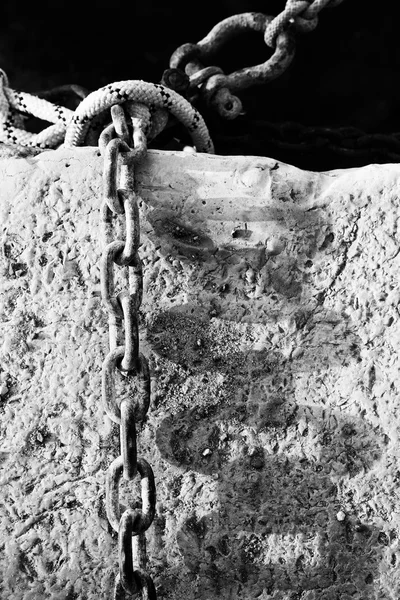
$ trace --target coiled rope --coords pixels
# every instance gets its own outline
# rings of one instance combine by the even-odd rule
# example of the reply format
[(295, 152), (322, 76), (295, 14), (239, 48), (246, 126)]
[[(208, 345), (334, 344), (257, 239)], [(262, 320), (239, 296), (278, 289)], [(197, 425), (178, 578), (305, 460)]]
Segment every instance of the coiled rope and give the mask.
[(128, 101), (132, 101), (144, 104), (150, 109), (150, 113), (155, 113), (157, 109), (166, 109), (174, 116), (187, 128), (198, 151), (211, 153), (215, 150), (203, 117), (193, 106), (178, 93), (160, 84), (149, 83), (141, 80), (129, 80), (110, 84), (92, 93), (83, 100), (76, 110), (68, 127), (65, 138), (65, 147), (84, 145), (91, 120), (115, 104), (121, 104)]
[[(99, 124), (109, 121), (109, 110), (113, 104), (139, 103), (147, 106), (153, 121), (149, 137), (154, 137), (164, 127), (166, 120), (162, 115), (167, 111), (177, 118), (188, 130), (194, 144), (199, 152), (213, 153), (214, 147), (204, 120), (198, 111), (178, 93), (160, 84), (151, 83), (140, 80), (131, 80), (111, 83), (88, 95), (74, 111), (29, 94), (11, 89), (6, 74), (0, 68), (0, 142), (43, 148), (56, 148), (64, 143), (65, 147), (79, 146), (96, 143), (96, 136), (88, 135), (92, 122)], [(37, 134), (24, 130), (25, 115), (30, 115), (54, 124)]]

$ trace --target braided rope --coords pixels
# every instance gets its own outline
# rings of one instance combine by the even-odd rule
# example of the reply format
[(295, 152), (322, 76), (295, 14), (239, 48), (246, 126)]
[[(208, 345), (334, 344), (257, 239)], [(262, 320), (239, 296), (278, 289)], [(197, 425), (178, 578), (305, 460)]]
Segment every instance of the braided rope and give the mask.
[(344, 0), (315, 0), (311, 2), (308, 0), (287, 0), (285, 9), (270, 22), (265, 31), (265, 43), (271, 47), (275, 47), (277, 36), (285, 30), (290, 22), (294, 22), (295, 29), (302, 32), (309, 32), (316, 28), (318, 24), (318, 15), (321, 10), (327, 6), (332, 7), (338, 6)]
[[(132, 119), (131, 111), (138, 109), (132, 107), (142, 106), (146, 108), (145, 118), (144, 116), (143, 126), (148, 142), (154, 139), (166, 126), (168, 119), (168, 111), (162, 109), (158, 109), (152, 114), (147, 106), (138, 102), (129, 101), (125, 103), (125, 108)], [(89, 128), (86, 134), (85, 144), (91, 146), (96, 146), (98, 145), (101, 133), (110, 121), (110, 114), (109, 110), (104, 110), (93, 118), (90, 123)]]
[(126, 106), (127, 110), (132, 120), (133, 125), (133, 119), (139, 119), (141, 122), (141, 126), (149, 142), (153, 139), (164, 129), (167, 124), (168, 118), (168, 111), (163, 109), (158, 109), (152, 114), (148, 106), (145, 104), (137, 102), (127, 101)]
[[(139, 80), (130, 80), (110, 84), (88, 95), (81, 103), (75, 112), (62, 106), (56, 105), (36, 96), (23, 92), (12, 90), (9, 86), (6, 74), (0, 68), (0, 141), (8, 143), (45, 148), (54, 148), (60, 146), (65, 140), (65, 146), (70, 147), (81, 145), (86, 143), (97, 144), (99, 133), (109, 119), (109, 110), (112, 105), (126, 103), (129, 110), (139, 110), (133, 107), (137, 104), (145, 105), (145, 121), (149, 139), (153, 138), (165, 127), (169, 111), (189, 130), (194, 144), (200, 152), (214, 152), (213, 145), (206, 125), (201, 115), (190, 103), (177, 93), (160, 84), (154, 84)], [(24, 114), (35, 116), (43, 120), (54, 124), (37, 134), (24, 130)]]
[[(62, 143), (65, 133), (67, 122), (71, 120), (73, 111), (24, 92), (12, 90), (9, 86), (7, 77), (4, 71), (0, 69), (0, 141), (28, 146), (35, 146), (43, 148), (54, 148)], [(35, 116), (43, 120), (55, 124), (36, 134), (24, 130), (24, 117), (20, 113)]]
[(178, 119), (189, 130), (194, 144), (200, 152), (212, 153), (214, 149), (207, 127), (200, 113), (186, 100), (176, 92), (160, 84), (149, 83), (141, 80), (129, 80), (110, 84), (88, 95), (77, 108), (66, 131), (65, 146), (71, 147), (84, 145), (87, 133), (91, 119), (115, 104), (121, 104), (128, 101), (138, 102), (147, 105), (152, 113), (159, 109), (166, 109)]

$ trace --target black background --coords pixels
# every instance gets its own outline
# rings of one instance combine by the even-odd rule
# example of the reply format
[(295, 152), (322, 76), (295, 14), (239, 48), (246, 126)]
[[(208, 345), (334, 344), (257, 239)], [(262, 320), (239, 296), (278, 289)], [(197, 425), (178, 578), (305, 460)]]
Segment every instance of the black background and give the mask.
[[(257, 11), (276, 16), (285, 6), (284, 0), (256, 1), (247, 0), (188, 2), (177, 1), (159, 2), (148, 0), (133, 2), (114, 0), (108, 3), (71, 2), (4, 3), (0, 11), (0, 66), (7, 72), (11, 88), (32, 92), (67, 83), (75, 83), (94, 90), (110, 82), (126, 79), (143, 79), (154, 82), (159, 81), (173, 51), (181, 44), (201, 40), (219, 20), (238, 12)], [(254, 120), (275, 122), (294, 121), (305, 125), (334, 127), (353, 126), (370, 133), (400, 131), (399, 114), (400, 97), (399, 76), (400, 54), (395, 14), (388, 12), (389, 3), (375, 4), (352, 0), (345, 0), (339, 7), (322, 9), (317, 29), (307, 34), (298, 34), (296, 55), (289, 69), (280, 77), (262, 87), (255, 87), (240, 95), (247, 115), (238, 122), (223, 123), (214, 117), (205, 115), (219, 153), (271, 155), (271, 150), (251, 125)], [(243, 36), (231, 44), (214, 61), (227, 72), (264, 61), (272, 54), (258, 34)], [(330, 157), (327, 163), (305, 153), (298, 155), (279, 150), (273, 157), (310, 169), (356, 166), (369, 161), (362, 160), (347, 164), (345, 159)], [(251, 132), (246, 136), (242, 135), (244, 130)]]

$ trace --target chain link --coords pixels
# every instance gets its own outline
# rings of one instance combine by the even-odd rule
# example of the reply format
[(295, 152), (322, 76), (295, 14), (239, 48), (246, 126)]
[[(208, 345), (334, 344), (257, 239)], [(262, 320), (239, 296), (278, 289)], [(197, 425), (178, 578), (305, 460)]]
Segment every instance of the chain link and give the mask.
[[(247, 67), (226, 75), (217, 67), (204, 67), (203, 63), (209, 61), (218, 49), (229, 40), (243, 32), (252, 30), (264, 35), (268, 25), (275, 18), (261, 13), (244, 13), (228, 17), (219, 23), (201, 40), (196, 44), (190, 43), (180, 46), (172, 55), (170, 59), (170, 69), (184, 70), (189, 80), (189, 97), (191, 101), (195, 100), (197, 94), (202, 96), (208, 105), (212, 106), (223, 117), (227, 119), (235, 119), (242, 111), (242, 105), (240, 99), (231, 92), (241, 90), (257, 84), (262, 84), (277, 77), (288, 67), (294, 56), (295, 48), (293, 37), (285, 31), (279, 34), (273, 55), (265, 62), (252, 67)], [(172, 86), (174, 84), (169, 73), (164, 73), (170, 77)]]
[[(207, 105), (213, 108), (225, 119), (236, 119), (242, 112), (241, 100), (233, 93), (255, 85), (263, 84), (281, 75), (287, 68), (293, 59), (295, 51), (295, 42), (289, 31), (309, 32), (318, 25), (318, 14), (326, 6), (334, 7), (340, 4), (343, 0), (287, 0), (284, 11), (275, 17), (254, 12), (234, 15), (223, 20), (214, 27), (205, 38), (196, 43), (186, 43), (179, 47), (170, 58), (170, 68), (164, 72), (163, 81), (170, 87), (188, 95), (192, 103), (201, 95)], [(250, 30), (263, 34), (265, 43), (274, 50), (272, 56), (265, 62), (255, 66), (243, 68), (227, 75), (217, 66), (204, 66), (224, 44), (237, 35)]]
[(267, 27), (265, 33), (265, 43), (274, 49), (278, 36), (289, 27), (293, 24), (294, 30), (304, 33), (312, 31), (318, 24), (318, 15), (321, 10), (326, 7), (336, 7), (344, 0), (315, 0), (311, 2), (308, 0), (287, 0), (285, 9), (270, 22)]
[[(146, 547), (144, 533), (152, 523), (155, 513), (156, 491), (153, 471), (149, 463), (137, 455), (136, 424), (145, 418), (150, 402), (150, 374), (147, 360), (139, 351), (138, 313), (142, 300), (143, 279), (141, 262), (138, 251), (140, 242), (139, 210), (134, 187), (134, 164), (146, 154), (147, 148), (145, 111), (127, 107), (132, 124), (133, 149), (129, 144), (130, 133), (124, 110), (119, 104), (111, 108), (112, 124), (106, 127), (100, 136), (99, 145), (104, 158), (103, 178), (104, 193), (101, 215), (104, 246), (101, 262), (101, 287), (102, 301), (109, 314), (109, 334), (110, 350), (102, 364), (102, 396), (104, 409), (111, 420), (120, 425), (120, 454), (109, 466), (106, 477), (106, 513), (111, 526), (118, 534), (119, 561), (120, 569), (114, 585), (114, 600), (124, 600), (127, 594), (141, 594), (142, 599), (156, 600), (155, 588), (151, 577), (146, 570)], [(119, 487), (121, 478), (131, 482), (138, 473), (141, 481), (141, 500), (133, 500), (134, 509), (123, 507), (119, 501)], [(136, 394), (128, 399), (118, 400), (115, 389), (115, 376), (117, 370), (126, 378), (136, 378)], [(128, 286), (116, 295), (115, 290), (114, 265), (122, 267), (122, 271), (128, 270), (128, 277), (123, 277)], [(121, 215), (125, 216), (123, 228), (125, 239), (113, 239), (113, 220)]]

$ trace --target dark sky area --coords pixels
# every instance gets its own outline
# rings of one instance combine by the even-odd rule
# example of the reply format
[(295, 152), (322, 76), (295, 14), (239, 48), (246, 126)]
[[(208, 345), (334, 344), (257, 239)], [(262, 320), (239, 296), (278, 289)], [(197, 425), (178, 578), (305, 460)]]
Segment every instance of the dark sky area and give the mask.
[[(159, 81), (173, 51), (181, 44), (201, 40), (219, 20), (238, 12), (257, 11), (272, 15), (278, 14), (286, 3), (282, 0), (253, 1), (248, 0), (185, 2), (180, 1), (158, 2), (151, 0), (132, 2), (114, 0), (107, 3), (72, 0), (68, 2), (4, 2), (0, 10), (0, 66), (7, 72), (11, 87), (32, 92), (67, 83), (77, 83), (92, 91), (110, 82), (126, 79), (143, 79), (154, 82)], [(398, 81), (400, 54), (395, 15), (383, 10), (390, 3), (372, 6), (359, 0), (345, 0), (339, 7), (322, 10), (317, 29), (307, 34), (298, 34), (295, 59), (284, 75), (262, 87), (254, 87), (241, 95), (246, 114), (238, 122), (222, 123), (211, 117), (210, 127), (219, 153), (271, 155), (275, 151), (267, 143), (263, 128), (253, 124), (265, 121), (276, 123), (291, 121), (307, 126), (356, 127), (370, 133), (386, 133), (399, 131), (400, 88)], [(272, 54), (259, 34), (243, 36), (230, 44), (215, 58), (215, 63), (227, 72), (266, 60)], [(273, 156), (299, 166), (318, 169), (357, 166), (357, 162), (348, 164), (343, 157), (330, 157), (326, 164), (303, 153), (299, 155), (278, 147)]]

